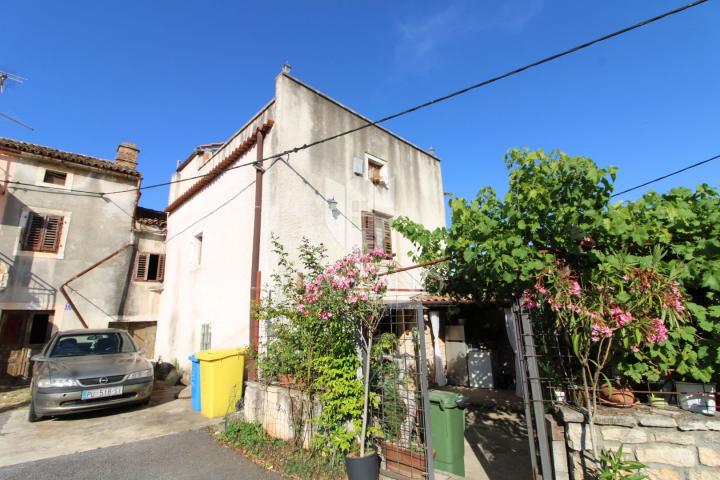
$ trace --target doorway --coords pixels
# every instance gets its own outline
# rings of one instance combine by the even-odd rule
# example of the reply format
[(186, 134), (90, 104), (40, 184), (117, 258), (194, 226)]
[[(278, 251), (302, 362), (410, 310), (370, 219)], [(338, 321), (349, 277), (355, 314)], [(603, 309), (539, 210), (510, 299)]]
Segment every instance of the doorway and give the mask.
[(29, 380), (31, 373), (31, 356), (39, 352), (47, 341), (52, 330), (52, 312), (48, 311), (22, 310), (5, 310), (0, 317), (0, 380), (4, 383), (23, 383)]

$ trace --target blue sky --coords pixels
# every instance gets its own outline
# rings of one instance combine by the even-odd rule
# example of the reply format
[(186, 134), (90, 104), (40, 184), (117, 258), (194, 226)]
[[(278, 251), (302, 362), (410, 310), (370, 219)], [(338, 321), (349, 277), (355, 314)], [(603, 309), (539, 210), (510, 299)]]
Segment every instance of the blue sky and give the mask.
[[(140, 165), (145, 185), (168, 180), (178, 160), (184, 159), (197, 144), (224, 140), (273, 96), (274, 78), (286, 60), (293, 65), (293, 75), (371, 118), (378, 118), (494, 75), (686, 3), (615, 0), (596, 2), (524, 0), (428, 2), (296, 2), (176, 1), (71, 2), (6, 0), (3, 4), (3, 26), (0, 30), (0, 68), (29, 78), (23, 85), (11, 85), (0, 98), (0, 111), (16, 116), (36, 128), (33, 133), (0, 118), (0, 135), (104, 158), (113, 158), (120, 141), (133, 141), (141, 148)], [(512, 147), (558, 149), (619, 167), (618, 191), (720, 152), (720, 28), (720, 2), (711, 2), (597, 46), (447, 102), (388, 123), (387, 127), (422, 147), (434, 146), (442, 161), (445, 190), (469, 198), (484, 184), (506, 191), (505, 151)], [(720, 160), (654, 185), (659, 191), (706, 182), (720, 184)], [(168, 203), (166, 189), (145, 190), (140, 205), (161, 209)]]

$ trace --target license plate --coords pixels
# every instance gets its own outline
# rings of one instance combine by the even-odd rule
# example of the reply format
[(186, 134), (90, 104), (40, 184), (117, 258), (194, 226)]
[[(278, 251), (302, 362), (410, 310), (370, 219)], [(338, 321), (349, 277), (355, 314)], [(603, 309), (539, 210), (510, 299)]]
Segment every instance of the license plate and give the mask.
[(86, 390), (82, 391), (82, 400), (87, 400), (106, 397), (121, 395), (123, 391), (123, 386), (115, 386), (117, 387), (112, 387), (90, 390)]

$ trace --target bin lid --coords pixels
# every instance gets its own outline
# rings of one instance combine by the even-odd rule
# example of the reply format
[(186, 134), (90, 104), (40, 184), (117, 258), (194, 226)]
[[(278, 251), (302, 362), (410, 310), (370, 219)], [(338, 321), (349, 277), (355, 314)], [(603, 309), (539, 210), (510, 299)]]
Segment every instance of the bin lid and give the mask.
[(247, 350), (244, 348), (229, 348), (225, 349), (208, 350), (199, 352), (194, 356), (200, 361), (214, 361), (221, 360), (228, 357), (234, 356), (245, 355)]
[(462, 395), (453, 392), (437, 390), (429, 390), (429, 401), (435, 404), (439, 404), (440, 408), (443, 409), (458, 408), (457, 401), (462, 398)]

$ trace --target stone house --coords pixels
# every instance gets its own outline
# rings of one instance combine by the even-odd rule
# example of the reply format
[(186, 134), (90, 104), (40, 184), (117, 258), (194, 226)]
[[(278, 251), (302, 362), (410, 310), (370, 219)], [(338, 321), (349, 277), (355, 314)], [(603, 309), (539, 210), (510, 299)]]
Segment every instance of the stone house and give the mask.
[[(446, 225), (440, 163), (439, 158), (380, 126), (373, 126), (308, 148), (292, 149), (368, 123), (368, 119), (284, 72), (275, 79), (275, 96), (225, 142), (199, 146), (178, 166), (169, 195), (166, 272), (160, 310), (156, 352), (166, 360), (186, 363), (188, 355), (204, 349), (257, 345), (261, 327), (252, 319), (251, 300), (273, 293), (268, 288), (278, 260), (272, 254), (271, 238), (274, 234), (292, 255), (304, 236), (315, 244), (323, 242), (331, 259), (339, 258), (356, 248), (381, 248), (401, 266), (413, 264), (408, 255), (413, 245), (390, 227), (392, 217), (407, 216), (431, 229)], [(391, 295), (408, 299), (423, 289), (419, 269), (389, 276)]]
[[(157, 309), (151, 297), (160, 295), (152, 292), (139, 294), (132, 280), (135, 271), (137, 239), (143, 244), (146, 233), (139, 228), (143, 219), (135, 218), (141, 177), (137, 169), (138, 148), (125, 142), (117, 148), (117, 159), (110, 161), (0, 137), (0, 214), (2, 221), (0, 228), (0, 381), (23, 381), (29, 373), (30, 356), (40, 349), (54, 331), (77, 328), (107, 327), (111, 321), (150, 320)], [(154, 245), (148, 251), (165, 252), (161, 245)], [(97, 194), (118, 191), (125, 192), (109, 195)]]

